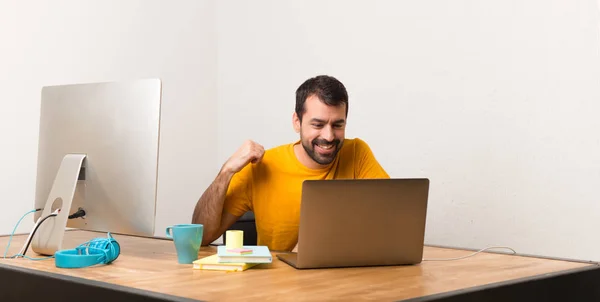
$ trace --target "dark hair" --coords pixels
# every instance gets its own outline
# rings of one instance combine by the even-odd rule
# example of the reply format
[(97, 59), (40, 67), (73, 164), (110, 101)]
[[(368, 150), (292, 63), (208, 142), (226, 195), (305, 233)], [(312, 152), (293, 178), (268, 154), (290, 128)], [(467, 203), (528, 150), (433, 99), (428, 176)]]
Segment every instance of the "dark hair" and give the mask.
[(325, 75), (320, 75), (309, 79), (300, 85), (296, 91), (296, 102), (295, 111), (300, 121), (302, 121), (302, 117), (305, 112), (305, 102), (308, 97), (315, 95), (325, 104), (331, 106), (339, 106), (345, 103), (346, 107), (346, 117), (348, 113), (348, 95), (346, 89), (342, 83), (333, 77)]

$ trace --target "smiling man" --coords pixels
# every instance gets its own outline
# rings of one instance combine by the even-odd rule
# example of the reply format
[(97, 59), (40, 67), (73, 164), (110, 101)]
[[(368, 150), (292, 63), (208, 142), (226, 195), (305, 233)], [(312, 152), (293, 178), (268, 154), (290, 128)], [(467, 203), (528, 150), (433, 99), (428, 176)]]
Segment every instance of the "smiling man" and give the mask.
[(282, 145), (265, 151), (261, 145), (252, 141), (247, 141), (226, 161), (216, 178), (198, 200), (193, 214), (192, 223), (200, 223), (204, 225), (203, 245), (209, 244), (220, 236), (247, 211), (254, 211), (259, 245), (267, 245), (271, 250), (282, 251), (290, 251), (297, 245), (298, 235), (302, 182), (306, 180), (376, 178), (390, 178), (380, 165), (367, 144), (362, 139), (344, 139), (348, 112), (348, 94), (343, 84), (332, 76), (318, 76), (305, 81), (296, 91), (296, 105), (292, 120), (295, 131), (300, 134), (300, 140), (293, 143)]

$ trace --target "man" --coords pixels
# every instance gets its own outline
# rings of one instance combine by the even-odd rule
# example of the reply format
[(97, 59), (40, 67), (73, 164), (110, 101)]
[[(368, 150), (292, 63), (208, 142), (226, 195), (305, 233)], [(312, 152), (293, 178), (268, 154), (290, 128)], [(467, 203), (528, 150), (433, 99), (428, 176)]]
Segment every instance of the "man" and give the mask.
[(305, 81), (296, 91), (296, 106), (293, 115), (293, 126), (296, 132), (300, 134), (300, 140), (293, 143), (279, 146), (266, 151), (257, 142), (247, 141), (225, 162), (215, 180), (207, 189), (197, 203), (193, 215), (192, 222), (204, 224), (203, 246), (211, 243), (220, 236), (247, 211), (254, 211), (259, 245), (267, 245), (271, 250), (290, 251), (297, 245), (302, 182), (307, 179), (328, 179), (389, 178), (389, 176), (376, 160), (368, 145), (360, 139), (345, 139), (345, 131), (348, 108), (348, 96), (344, 85), (335, 78), (328, 76), (318, 76)]

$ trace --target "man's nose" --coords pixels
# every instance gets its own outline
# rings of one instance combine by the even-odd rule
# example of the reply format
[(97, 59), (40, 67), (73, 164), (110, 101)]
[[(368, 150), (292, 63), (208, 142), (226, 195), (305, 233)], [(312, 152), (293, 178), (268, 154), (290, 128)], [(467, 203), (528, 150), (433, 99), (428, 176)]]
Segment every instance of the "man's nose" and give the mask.
[(331, 127), (324, 127), (324, 128), (321, 134), (322, 137), (329, 142), (331, 142), (334, 138), (334, 136), (333, 131)]

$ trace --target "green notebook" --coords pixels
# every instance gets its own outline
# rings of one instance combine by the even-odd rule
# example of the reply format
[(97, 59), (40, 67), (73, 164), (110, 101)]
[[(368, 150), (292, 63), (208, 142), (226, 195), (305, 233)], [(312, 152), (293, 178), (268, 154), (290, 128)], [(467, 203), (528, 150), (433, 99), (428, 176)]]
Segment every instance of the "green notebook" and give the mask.
[(243, 246), (243, 248), (248, 249), (252, 249), (252, 253), (240, 255), (239, 253), (229, 253), (226, 246), (218, 246), (217, 254), (218, 256), (218, 261), (221, 263), (258, 263), (272, 263), (272, 256), (267, 246)]

